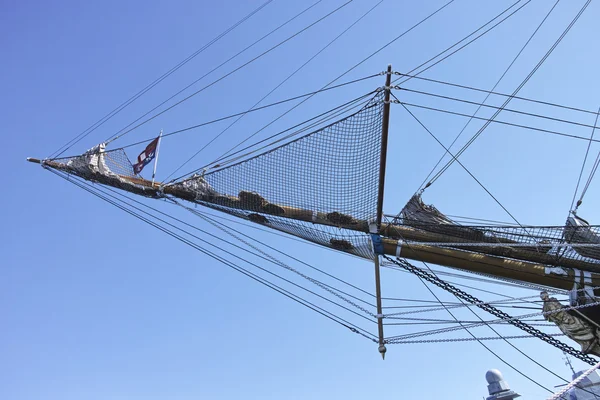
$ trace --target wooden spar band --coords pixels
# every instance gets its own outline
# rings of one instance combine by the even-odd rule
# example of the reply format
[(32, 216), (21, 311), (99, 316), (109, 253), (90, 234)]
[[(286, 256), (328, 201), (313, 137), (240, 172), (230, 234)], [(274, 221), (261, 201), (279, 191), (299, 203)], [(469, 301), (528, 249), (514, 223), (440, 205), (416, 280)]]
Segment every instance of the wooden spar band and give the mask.
[[(468, 251), (430, 246), (411, 243), (400, 246), (400, 257), (476, 272), (568, 290), (572, 289), (576, 274), (571, 270), (565, 270), (566, 276), (550, 275), (546, 273), (546, 265), (555, 265), (553, 258), (546, 254), (503, 247), (474, 247)], [(396, 256), (399, 241), (392, 237), (398, 237), (404, 240), (427, 242), (449, 242), (443, 235), (427, 232), (410, 227), (398, 225), (388, 225), (381, 230), (385, 254)], [(360, 219), (351, 224), (337, 224), (328, 220), (326, 213), (285, 206), (277, 206), (284, 210), (283, 214), (270, 214), (292, 219), (343, 228), (368, 233), (368, 222)], [(592, 272), (592, 286), (600, 286), (599, 266), (593, 263), (563, 258), (560, 262), (561, 267), (572, 268)], [(190, 198), (190, 193), (173, 186), (166, 186), (162, 188), (165, 193), (193, 202), (196, 198)], [(28, 161), (68, 172), (73, 172), (64, 163), (28, 158)], [(139, 185), (158, 190), (160, 183), (155, 183), (153, 187), (150, 181), (144, 179), (120, 176), (124, 179)], [(474, 251), (484, 251), (490, 255), (479, 253)], [(260, 211), (266, 214), (271, 213)]]

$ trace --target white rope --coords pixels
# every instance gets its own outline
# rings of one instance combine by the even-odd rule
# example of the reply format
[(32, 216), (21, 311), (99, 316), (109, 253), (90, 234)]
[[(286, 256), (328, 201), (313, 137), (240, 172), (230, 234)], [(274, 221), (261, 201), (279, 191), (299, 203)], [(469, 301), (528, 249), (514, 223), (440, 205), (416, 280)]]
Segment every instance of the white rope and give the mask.
[(556, 400), (561, 399), (563, 395), (569, 391), (572, 388), (580, 383), (580, 382), (597, 369), (600, 368), (600, 361), (592, 367), (567, 385), (560, 391), (554, 394), (546, 400)]

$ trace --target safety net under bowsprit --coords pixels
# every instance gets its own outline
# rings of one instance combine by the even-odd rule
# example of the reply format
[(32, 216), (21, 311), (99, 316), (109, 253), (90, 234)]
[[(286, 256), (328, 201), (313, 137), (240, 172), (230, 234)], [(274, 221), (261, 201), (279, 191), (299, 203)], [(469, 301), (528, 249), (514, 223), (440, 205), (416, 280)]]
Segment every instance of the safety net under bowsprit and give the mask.
[(288, 233), (330, 248), (348, 252), (370, 259), (374, 257), (369, 233), (369, 223), (375, 221), (377, 213), (382, 131), (383, 95), (379, 92), (357, 112), (334, 123), (258, 155), (248, 157), (230, 165), (200, 174), (190, 176), (165, 188), (166, 193)]

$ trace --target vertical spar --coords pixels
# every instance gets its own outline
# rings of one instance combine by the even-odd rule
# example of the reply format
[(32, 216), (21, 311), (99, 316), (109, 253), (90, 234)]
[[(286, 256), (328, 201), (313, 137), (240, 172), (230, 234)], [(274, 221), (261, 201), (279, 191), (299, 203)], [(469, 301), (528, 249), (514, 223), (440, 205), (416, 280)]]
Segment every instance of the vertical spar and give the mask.
[(391, 78), (392, 70), (391, 64), (387, 66), (386, 77), (386, 81), (384, 89), (384, 101), (382, 121), (382, 129), (381, 150), (379, 180), (378, 191), (378, 199), (376, 221), (376, 225), (371, 228), (372, 237), (375, 256), (374, 260), (377, 310), (378, 335), (379, 351), (383, 359), (385, 359), (386, 346), (384, 340), (383, 321), (380, 276), (380, 265), (379, 260), (380, 256), (383, 252), (383, 247), (380, 235), (381, 224), (383, 213), (383, 201), (386, 166), (387, 148), (389, 123), (390, 107)]

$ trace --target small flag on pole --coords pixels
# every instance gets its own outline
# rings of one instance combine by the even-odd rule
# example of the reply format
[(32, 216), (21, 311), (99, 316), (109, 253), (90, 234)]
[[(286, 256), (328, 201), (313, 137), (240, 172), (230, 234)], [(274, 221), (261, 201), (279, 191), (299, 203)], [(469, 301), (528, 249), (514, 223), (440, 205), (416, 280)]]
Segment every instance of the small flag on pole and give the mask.
[(149, 143), (145, 150), (140, 153), (137, 159), (137, 163), (133, 165), (134, 173), (139, 174), (145, 166), (151, 162), (155, 157), (157, 152), (157, 148), (160, 136)]

